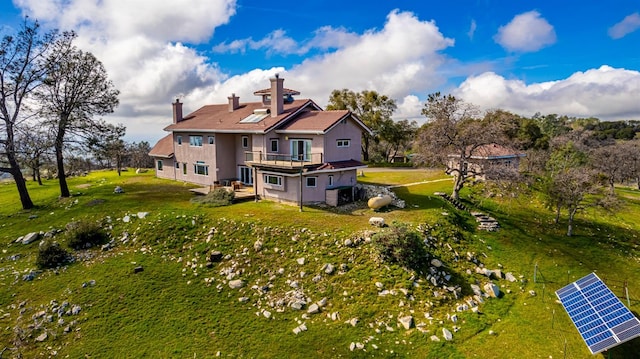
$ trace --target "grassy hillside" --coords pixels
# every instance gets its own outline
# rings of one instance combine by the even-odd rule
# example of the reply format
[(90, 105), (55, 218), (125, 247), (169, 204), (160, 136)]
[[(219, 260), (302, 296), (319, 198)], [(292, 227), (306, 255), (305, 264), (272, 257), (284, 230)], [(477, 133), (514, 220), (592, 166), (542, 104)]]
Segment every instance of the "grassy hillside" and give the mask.
[[(469, 206), (497, 218), (502, 228), (497, 232), (477, 231), (472, 215), (454, 209), (432, 193), (449, 190), (450, 184), (438, 172), (406, 170), (370, 171), (358, 181), (386, 185), (413, 184), (394, 189), (408, 207), (374, 213), (362, 204), (337, 210), (319, 207), (298, 207), (270, 202), (247, 202), (215, 208), (191, 204), (190, 185), (155, 179), (152, 174), (99, 172), (69, 180), (73, 198), (58, 199), (57, 182), (47, 181), (44, 186), (29, 185), (37, 209), (22, 212), (13, 184), (0, 182), (0, 349), (7, 347), (2, 357), (151, 357), (204, 358), (219, 355), (226, 357), (291, 357), (558, 358), (593, 358), (555, 297), (554, 290), (595, 270), (620, 297), (623, 283), (628, 281), (632, 311), (640, 311), (640, 269), (639, 234), (640, 192), (630, 189), (618, 189), (624, 205), (615, 215), (591, 209), (580, 215), (575, 237), (566, 238), (564, 224), (553, 225), (553, 215), (541, 206), (534, 193), (516, 198), (483, 198), (467, 189), (463, 194)], [(55, 270), (36, 271), (35, 262), (40, 240), (26, 245), (14, 241), (31, 232), (48, 232), (78, 220), (102, 222), (115, 246), (73, 252), (76, 262)], [(394, 263), (380, 262), (372, 236), (378, 230), (368, 224), (370, 216), (382, 216), (387, 223), (406, 223), (427, 239), (429, 260), (438, 259), (443, 265), (436, 269), (451, 276), (449, 282), (432, 285), (427, 266), (423, 272), (411, 272)], [(499, 298), (484, 298), (477, 310), (455, 311), (474, 297), (470, 284), (478, 283), (481, 287), (492, 280), (504, 294)], [(488, 268), (515, 274), (517, 282), (489, 278), (475, 272), (476, 264), (468, 260), (467, 253)], [(640, 352), (639, 338), (611, 350), (611, 358), (629, 358)], [(411, 316), (414, 324), (406, 330), (398, 319)], [(453, 332), (453, 341), (444, 341), (443, 327)], [(211, 251), (219, 251), (224, 258), (210, 262)], [(64, 245), (64, 231), (52, 238)], [(307, 311), (319, 302), (319, 313)], [(291, 304), (304, 301), (301, 311)], [(112, 193), (120, 185), (126, 193)], [(537, 264), (536, 283), (532, 278)], [(35, 279), (24, 280), (31, 272)]]

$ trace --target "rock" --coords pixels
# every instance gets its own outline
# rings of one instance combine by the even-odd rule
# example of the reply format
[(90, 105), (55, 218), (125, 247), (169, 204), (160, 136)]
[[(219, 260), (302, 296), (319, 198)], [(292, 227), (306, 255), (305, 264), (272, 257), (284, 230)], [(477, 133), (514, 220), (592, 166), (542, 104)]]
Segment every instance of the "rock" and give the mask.
[(295, 301), (290, 304), (290, 307), (295, 310), (302, 310), (302, 309), (306, 303), (302, 301)]
[(344, 242), (344, 246), (349, 247), (353, 246), (353, 241), (350, 239), (346, 239)]
[(21, 242), (25, 245), (29, 244), (35, 241), (39, 238), (40, 234), (37, 232), (31, 232), (23, 237)]
[(534, 290), (530, 290), (529, 293), (531, 296), (536, 296), (536, 292)]
[(319, 312), (320, 310), (320, 308), (318, 304), (316, 303), (310, 305), (307, 311), (308, 314), (315, 314)]
[(122, 220), (124, 223), (128, 223), (132, 220), (131, 219), (129, 215), (125, 215), (122, 219)]
[(340, 317), (339, 312), (334, 312), (330, 314), (330, 319), (333, 321), (335, 321), (339, 319)]
[(400, 317), (398, 320), (403, 327), (407, 330), (411, 328), (412, 327), (414, 323), (413, 318), (412, 316), (403, 316), (405, 317)]
[(482, 295), (482, 292), (479, 286), (474, 284), (471, 284), (470, 286), (472, 290), (475, 295), (480, 296)]
[(356, 346), (355, 342), (351, 342), (350, 346), (349, 347), (350, 351), (354, 351)]
[(24, 275), (23, 274), (22, 280), (25, 281), (33, 281), (38, 273), (32, 270), (30, 272)]
[(324, 308), (322, 307), (326, 306), (327, 302), (328, 301), (326, 297), (324, 298), (323, 298), (319, 301), (317, 303), (320, 308)]
[(440, 342), (439, 336), (438, 338), (436, 335), (432, 335), (430, 338), (430, 340), (436, 342)]
[(448, 329), (444, 328), (442, 330), (444, 339), (448, 341), (451, 341), (453, 338), (452, 334)]
[(324, 270), (326, 274), (332, 274), (335, 270), (335, 266), (329, 263), (329, 264), (326, 265)]
[(74, 305), (71, 310), (71, 314), (74, 315), (78, 315), (80, 313), (81, 309), (82, 308), (78, 305)]
[(455, 314), (451, 316), (450, 319), (453, 323), (457, 323), (458, 319), (458, 316)]
[(487, 283), (484, 287), (484, 289), (488, 296), (496, 298), (499, 297), (500, 293), (500, 290), (498, 286), (493, 283)]
[(257, 240), (254, 244), (253, 246), (255, 251), (261, 251), (261, 250), (263, 246), (263, 242), (259, 240)]
[(248, 302), (250, 298), (245, 296), (243, 297), (238, 298), (238, 301), (241, 303), (246, 303)]
[(271, 314), (272, 316), (271, 312), (270, 312), (266, 310), (265, 309), (262, 313), (264, 317), (268, 319), (271, 318)]
[(493, 272), (497, 279), (502, 279), (503, 277), (502, 271), (499, 269), (494, 269)]
[(490, 330), (489, 333), (489, 335), (495, 335), (495, 332), (492, 330)]
[(150, 213), (146, 212), (138, 212), (137, 215), (138, 218), (143, 219)]
[(304, 265), (305, 261), (305, 258), (303, 257), (299, 258), (295, 261), (300, 265)]
[(380, 282), (376, 282), (375, 285), (378, 289), (382, 289), (384, 288), (384, 284)]
[(385, 222), (384, 218), (380, 217), (371, 217), (369, 220), (369, 224), (378, 227), (383, 227), (385, 226)]
[(42, 342), (45, 341), (48, 337), (47, 333), (45, 332), (34, 339), (38, 342)]
[(144, 268), (142, 266), (138, 266), (134, 268), (134, 273), (139, 273), (144, 271)]
[(515, 282), (516, 280), (515, 276), (510, 272), (507, 272), (505, 275), (505, 279), (510, 282)]
[(209, 255), (209, 261), (213, 263), (220, 262), (223, 258), (223, 256), (221, 252), (219, 251), (211, 251)]
[(350, 319), (347, 323), (353, 326), (354, 327), (359, 323), (359, 319), (357, 318), (354, 318)]
[(431, 265), (433, 265), (433, 266), (438, 268), (442, 266), (444, 264), (439, 260), (434, 258), (434, 259), (431, 260)]
[(229, 287), (232, 289), (237, 289), (242, 288), (245, 284), (243, 280), (238, 279), (236, 280), (232, 280), (228, 282)]
[(124, 191), (122, 188), (123, 187), (117, 186), (116, 186), (114, 190), (114, 193), (120, 194), (125, 192)]

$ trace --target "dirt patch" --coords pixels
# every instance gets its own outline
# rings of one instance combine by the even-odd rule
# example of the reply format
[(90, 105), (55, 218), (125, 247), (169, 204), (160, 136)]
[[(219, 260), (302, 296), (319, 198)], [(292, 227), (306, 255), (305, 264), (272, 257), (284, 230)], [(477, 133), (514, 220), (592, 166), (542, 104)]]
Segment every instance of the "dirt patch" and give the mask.
[(92, 184), (87, 184), (89, 183), (85, 184), (77, 185), (76, 188), (81, 189), (86, 189), (92, 186), (90, 185)]

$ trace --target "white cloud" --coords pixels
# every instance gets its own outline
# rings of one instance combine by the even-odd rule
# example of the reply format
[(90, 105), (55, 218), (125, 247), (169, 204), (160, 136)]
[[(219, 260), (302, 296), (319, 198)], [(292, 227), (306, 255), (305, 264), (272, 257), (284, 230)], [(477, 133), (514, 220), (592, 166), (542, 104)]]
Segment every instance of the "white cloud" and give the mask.
[(257, 41), (250, 38), (235, 40), (228, 44), (226, 42), (217, 45), (213, 47), (213, 51), (219, 53), (245, 53), (248, 49), (255, 50), (261, 50), (266, 49), (267, 54), (281, 54), (300, 53), (300, 49), (296, 41), (290, 37), (287, 36), (284, 30), (279, 29), (272, 32), (262, 39)]
[(614, 39), (619, 39), (639, 29), (640, 27), (640, 13), (637, 12), (630, 15), (626, 16), (623, 20), (611, 27), (608, 31), (609, 36)]
[(518, 52), (533, 52), (556, 42), (556, 36), (554, 28), (536, 11), (530, 11), (516, 16), (507, 24), (499, 28), (498, 33), (494, 36), (494, 40), (503, 47), (509, 51)]
[(469, 31), (467, 33), (468, 37), (472, 40), (473, 40), (474, 35), (477, 28), (477, 24), (475, 20), (476, 19), (472, 19), (470, 25)]
[[(77, 45), (83, 49), (94, 53), (103, 63), (116, 87), (120, 90), (120, 105), (114, 114), (107, 117), (110, 122), (120, 121), (127, 126), (127, 137), (146, 139), (153, 142), (160, 136), (166, 120), (149, 127), (149, 119), (170, 118), (170, 103), (174, 98), (187, 96), (194, 89), (212, 86), (227, 77), (207, 58), (180, 42), (198, 43), (206, 42), (213, 36), (215, 28), (227, 23), (235, 13), (236, 0), (104, 0), (98, 1), (76, 0), (14, 0), (14, 4), (22, 9), (25, 14), (37, 19), (48, 27), (64, 30), (74, 29), (78, 34)], [(150, 128), (158, 128), (152, 137)]]
[(486, 109), (500, 108), (526, 116), (530, 116), (537, 112), (545, 114), (553, 113), (570, 116), (583, 117), (593, 116), (605, 120), (640, 120), (640, 104), (637, 100), (636, 94), (640, 92), (640, 72), (631, 70), (613, 68), (605, 65), (597, 69), (593, 69), (583, 72), (577, 72), (565, 79), (557, 81), (527, 84), (520, 80), (510, 80), (489, 71), (477, 76), (470, 77), (464, 81), (453, 94), (467, 101)]
[(333, 52), (309, 58), (290, 70), (291, 86), (304, 91), (303, 96), (316, 99), (321, 105), (325, 104), (331, 91), (335, 89), (347, 88), (354, 91), (374, 90), (395, 99), (402, 98), (408, 94), (420, 92), (437, 87), (446, 80), (436, 71), (447, 59), (439, 51), (455, 44), (453, 40), (443, 36), (434, 22), (420, 20), (413, 13), (393, 11), (388, 16), (383, 29), (367, 31), (356, 39), (350, 38), (346, 45)]

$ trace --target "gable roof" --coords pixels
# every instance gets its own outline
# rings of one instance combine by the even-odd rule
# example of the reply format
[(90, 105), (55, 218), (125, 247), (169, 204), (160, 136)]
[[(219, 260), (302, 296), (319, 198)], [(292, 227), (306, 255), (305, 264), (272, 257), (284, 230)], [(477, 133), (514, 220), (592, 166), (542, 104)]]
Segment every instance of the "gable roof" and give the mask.
[(267, 132), (288, 119), (305, 110), (320, 110), (319, 106), (315, 104), (312, 100), (307, 99), (305, 100), (295, 100), (290, 103), (285, 103), (283, 107), (283, 112), (277, 116), (273, 117), (269, 115), (257, 122), (241, 123), (242, 120), (253, 114), (255, 110), (269, 109), (261, 102), (243, 103), (231, 113), (227, 104), (206, 105), (186, 116), (182, 121), (170, 125), (164, 128), (165, 131), (221, 132), (225, 133), (263, 133)]
[(149, 153), (149, 156), (153, 157), (157, 157), (170, 158), (174, 156), (173, 135), (169, 134), (158, 141), (154, 147), (153, 147)]

